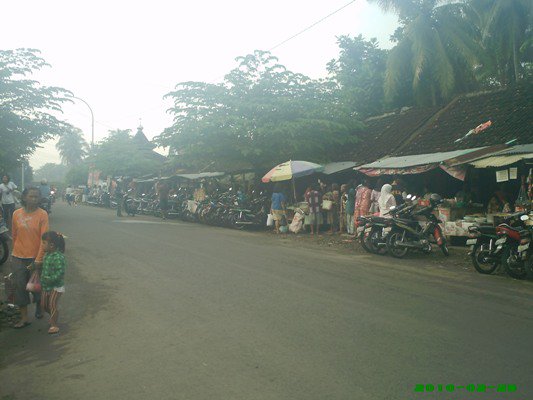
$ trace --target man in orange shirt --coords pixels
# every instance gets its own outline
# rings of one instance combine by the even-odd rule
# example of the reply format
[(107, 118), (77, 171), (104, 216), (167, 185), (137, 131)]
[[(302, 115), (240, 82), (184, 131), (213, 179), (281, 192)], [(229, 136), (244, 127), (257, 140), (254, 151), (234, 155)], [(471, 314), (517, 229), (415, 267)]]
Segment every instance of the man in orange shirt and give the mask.
[[(13, 215), (12, 228), (13, 247), (12, 256), (12, 267), (14, 279), (15, 293), (15, 305), (19, 306), (21, 314), (21, 320), (13, 327), (17, 329), (25, 327), (29, 325), (27, 307), (30, 302), (29, 292), (26, 291), (26, 285), (30, 276), (30, 269), (39, 268), (43, 258), (44, 253), (44, 249), (41, 238), (44, 233), (48, 231), (48, 214), (43, 210), (38, 207), (40, 199), (40, 189), (33, 187), (24, 190), (22, 194), (22, 203), (23, 207), (15, 211)], [(37, 294), (35, 294), (36, 307), (35, 318), (41, 318), (42, 316)]]

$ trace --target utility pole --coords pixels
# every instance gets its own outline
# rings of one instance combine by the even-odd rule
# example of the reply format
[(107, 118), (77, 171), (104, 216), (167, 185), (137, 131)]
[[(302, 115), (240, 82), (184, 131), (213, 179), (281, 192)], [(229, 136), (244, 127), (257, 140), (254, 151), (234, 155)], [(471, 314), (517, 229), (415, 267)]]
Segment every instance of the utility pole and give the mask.
[(21, 163), (21, 186), (22, 190), (24, 190), (25, 182), (25, 176), (24, 178), (25, 172), (25, 168), (24, 159)]

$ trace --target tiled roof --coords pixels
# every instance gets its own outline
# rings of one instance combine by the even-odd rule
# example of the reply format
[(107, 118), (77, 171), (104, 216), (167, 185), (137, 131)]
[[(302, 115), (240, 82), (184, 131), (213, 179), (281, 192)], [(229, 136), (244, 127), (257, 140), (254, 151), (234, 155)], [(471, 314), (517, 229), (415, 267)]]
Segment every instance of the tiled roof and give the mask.
[[(422, 128), (417, 131), (412, 131), (409, 139), (391, 154), (395, 155), (406, 155), (448, 151), (500, 144), (516, 139), (515, 144), (525, 144), (533, 142), (533, 118), (532, 114), (533, 104), (533, 86), (519, 86), (497, 91), (462, 96), (452, 102), (440, 111)], [(472, 129), (489, 120), (493, 123), (490, 127), (459, 142), (455, 140), (462, 138)]]
[(371, 162), (383, 157), (391, 154), (397, 149), (419, 128), (439, 110), (436, 108), (411, 108), (401, 112), (388, 114), (380, 117), (374, 117), (366, 120), (364, 129), (356, 135), (360, 140), (349, 153), (347, 158), (353, 160), (359, 164)]

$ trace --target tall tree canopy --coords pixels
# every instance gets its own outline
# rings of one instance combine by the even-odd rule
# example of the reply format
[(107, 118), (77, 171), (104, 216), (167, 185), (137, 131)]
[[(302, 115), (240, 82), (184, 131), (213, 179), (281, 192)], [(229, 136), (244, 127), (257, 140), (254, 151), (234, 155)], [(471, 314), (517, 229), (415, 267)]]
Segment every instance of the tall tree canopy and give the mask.
[(477, 14), (478, 18), (477, 24), (481, 32), (482, 45), (489, 55), (489, 62), (484, 66), (482, 76), (501, 85), (512, 84), (525, 78), (528, 71), (525, 64), (531, 64), (533, 60), (532, 18), (531, 11), (533, 4), (530, 0), (472, 0), (470, 4)]
[(136, 177), (156, 172), (160, 169), (163, 164), (164, 157), (153, 153), (151, 149), (143, 148), (133, 139), (130, 129), (123, 130), (119, 129), (108, 132), (109, 136), (95, 146), (87, 160), (98, 170), (102, 171), (104, 175), (119, 176), (131, 176)]
[(211, 163), (229, 168), (245, 163), (255, 168), (267, 168), (273, 164), (291, 159), (303, 159), (321, 161), (334, 159), (343, 146), (356, 140), (353, 135), (359, 124), (339, 100), (334, 84), (313, 80), (303, 75), (291, 72), (278, 63), (277, 58), (264, 51), (256, 51), (252, 54), (237, 58), (237, 67), (228, 73), (222, 83), (185, 82), (177, 85), (176, 90), (166, 95), (174, 100), (174, 106), (169, 110), (174, 116), (174, 123), (155, 139), (159, 145), (167, 147), (184, 162), (199, 167), (205, 167)]
[(381, 113), (384, 109), (385, 104), (384, 91), (384, 84), (387, 56), (387, 51), (379, 48), (377, 39), (366, 40), (360, 35), (355, 37), (345, 36), (340, 36), (337, 40), (340, 51), (339, 57), (330, 61), (327, 66), (329, 74), (340, 87), (340, 98), (343, 103), (358, 116), (365, 117)]
[(39, 55), (39, 51), (32, 49), (18, 49), (16, 50), (0, 50), (0, 168), (11, 169), (22, 159), (32, 154), (41, 143), (72, 128), (71, 125), (58, 119), (54, 114), (61, 111), (61, 106), (68, 98), (69, 92), (61, 88), (43, 86), (36, 81), (28, 78), (32, 73), (46, 66), (46, 62)]
[(416, 103), (420, 105), (430, 104), (434, 105), (449, 100), (458, 93), (470, 90), (477, 86), (474, 73), (474, 67), (483, 64), (485, 54), (479, 44), (480, 34), (473, 21), (471, 9), (463, 2), (454, 2), (439, 0), (369, 0), (379, 4), (383, 9), (395, 11), (400, 18), (401, 26), (394, 37), (398, 41), (388, 57), (385, 84), (385, 92), (388, 99), (393, 100), (400, 95), (401, 84), (406, 77), (410, 79), (412, 92)]
[(59, 152), (61, 159), (64, 164), (69, 166), (79, 164), (87, 154), (88, 145), (84, 138), (81, 130), (77, 128), (72, 129), (64, 132), (56, 144), (56, 148)]

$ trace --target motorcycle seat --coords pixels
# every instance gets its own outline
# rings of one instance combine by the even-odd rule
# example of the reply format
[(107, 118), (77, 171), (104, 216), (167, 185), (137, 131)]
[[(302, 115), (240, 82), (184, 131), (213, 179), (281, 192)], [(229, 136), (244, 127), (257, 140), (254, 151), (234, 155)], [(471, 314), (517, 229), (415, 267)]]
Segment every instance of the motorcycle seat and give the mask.
[(490, 235), (495, 235), (496, 233), (496, 228), (492, 226), (479, 226), (478, 228), (480, 233)]

